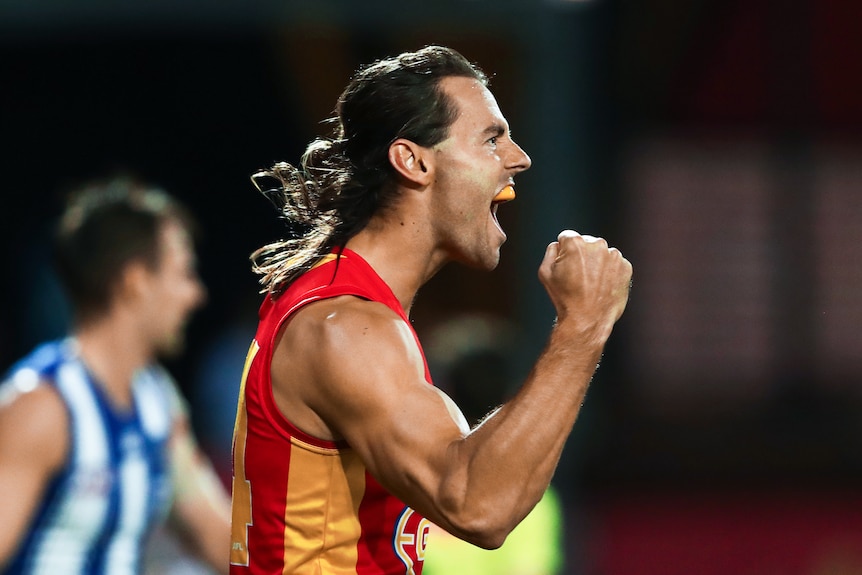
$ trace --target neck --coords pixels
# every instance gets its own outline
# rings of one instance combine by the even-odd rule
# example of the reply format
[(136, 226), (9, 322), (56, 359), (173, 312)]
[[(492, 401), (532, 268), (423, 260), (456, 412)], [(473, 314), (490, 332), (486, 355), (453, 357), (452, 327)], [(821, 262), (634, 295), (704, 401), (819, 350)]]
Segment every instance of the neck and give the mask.
[(436, 252), (420, 230), (410, 224), (408, 219), (404, 218), (404, 224), (387, 222), (374, 221), (347, 243), (347, 247), (363, 257), (390, 288), (393, 292), (408, 316), (418, 290), (440, 270), (447, 261), (442, 255)]
[(134, 337), (129, 337), (129, 333), (135, 333), (135, 329), (116, 319), (105, 319), (89, 323), (77, 329), (74, 334), (79, 346), (82, 360), (115, 404), (122, 407), (131, 407), (132, 397), (131, 393), (133, 374), (152, 360), (149, 350)]

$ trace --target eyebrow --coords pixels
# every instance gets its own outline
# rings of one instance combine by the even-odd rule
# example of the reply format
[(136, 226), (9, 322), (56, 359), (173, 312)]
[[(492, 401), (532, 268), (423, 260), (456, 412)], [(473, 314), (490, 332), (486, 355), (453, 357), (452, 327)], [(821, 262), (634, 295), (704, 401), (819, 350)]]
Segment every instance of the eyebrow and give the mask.
[(483, 130), (483, 135), (501, 136), (508, 132), (503, 125), (499, 123), (494, 123)]

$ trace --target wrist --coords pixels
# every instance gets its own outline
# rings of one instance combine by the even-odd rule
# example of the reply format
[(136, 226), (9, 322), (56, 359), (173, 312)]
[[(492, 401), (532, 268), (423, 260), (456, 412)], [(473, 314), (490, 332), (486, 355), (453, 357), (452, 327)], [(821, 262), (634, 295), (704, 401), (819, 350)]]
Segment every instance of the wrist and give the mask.
[(558, 317), (555, 321), (551, 334), (551, 345), (559, 344), (564, 350), (575, 351), (594, 358), (597, 362), (600, 358), (610, 334), (611, 330), (596, 324), (585, 324), (579, 321)]

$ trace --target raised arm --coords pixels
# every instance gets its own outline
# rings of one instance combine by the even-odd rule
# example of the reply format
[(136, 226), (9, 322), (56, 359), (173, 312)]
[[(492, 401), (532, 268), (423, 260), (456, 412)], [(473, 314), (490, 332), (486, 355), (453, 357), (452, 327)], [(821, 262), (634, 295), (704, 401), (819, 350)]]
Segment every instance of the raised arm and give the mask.
[(368, 469), (388, 490), (435, 523), (459, 537), (483, 547), (496, 548), (541, 498), (549, 483), (613, 325), (624, 311), (632, 268), (619, 252), (608, 248), (605, 242), (566, 232), (548, 248), (539, 272), (559, 315), (545, 350), (518, 395), (469, 433), (457, 424), (440, 392), (425, 382), (423, 363), (409, 327), (384, 305), (347, 297), (310, 304), (287, 326), (276, 350), (273, 371), (276, 400), (286, 415), (304, 431), (321, 437), (344, 438), (357, 451)]

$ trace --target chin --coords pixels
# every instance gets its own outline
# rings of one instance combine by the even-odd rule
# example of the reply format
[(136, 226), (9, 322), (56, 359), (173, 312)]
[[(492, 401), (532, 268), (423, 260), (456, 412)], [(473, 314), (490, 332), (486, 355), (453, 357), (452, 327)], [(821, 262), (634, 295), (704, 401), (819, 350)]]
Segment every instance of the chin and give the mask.
[(479, 258), (467, 264), (472, 267), (486, 271), (493, 271), (499, 264), (501, 257), (501, 253), (499, 247), (495, 250), (484, 254)]
[(489, 242), (483, 246), (477, 245), (472, 249), (468, 250), (460, 250), (457, 252), (450, 252), (450, 260), (475, 269), (486, 271), (493, 271), (498, 265), (501, 258), (501, 248), (506, 239), (503, 235), (496, 244)]

